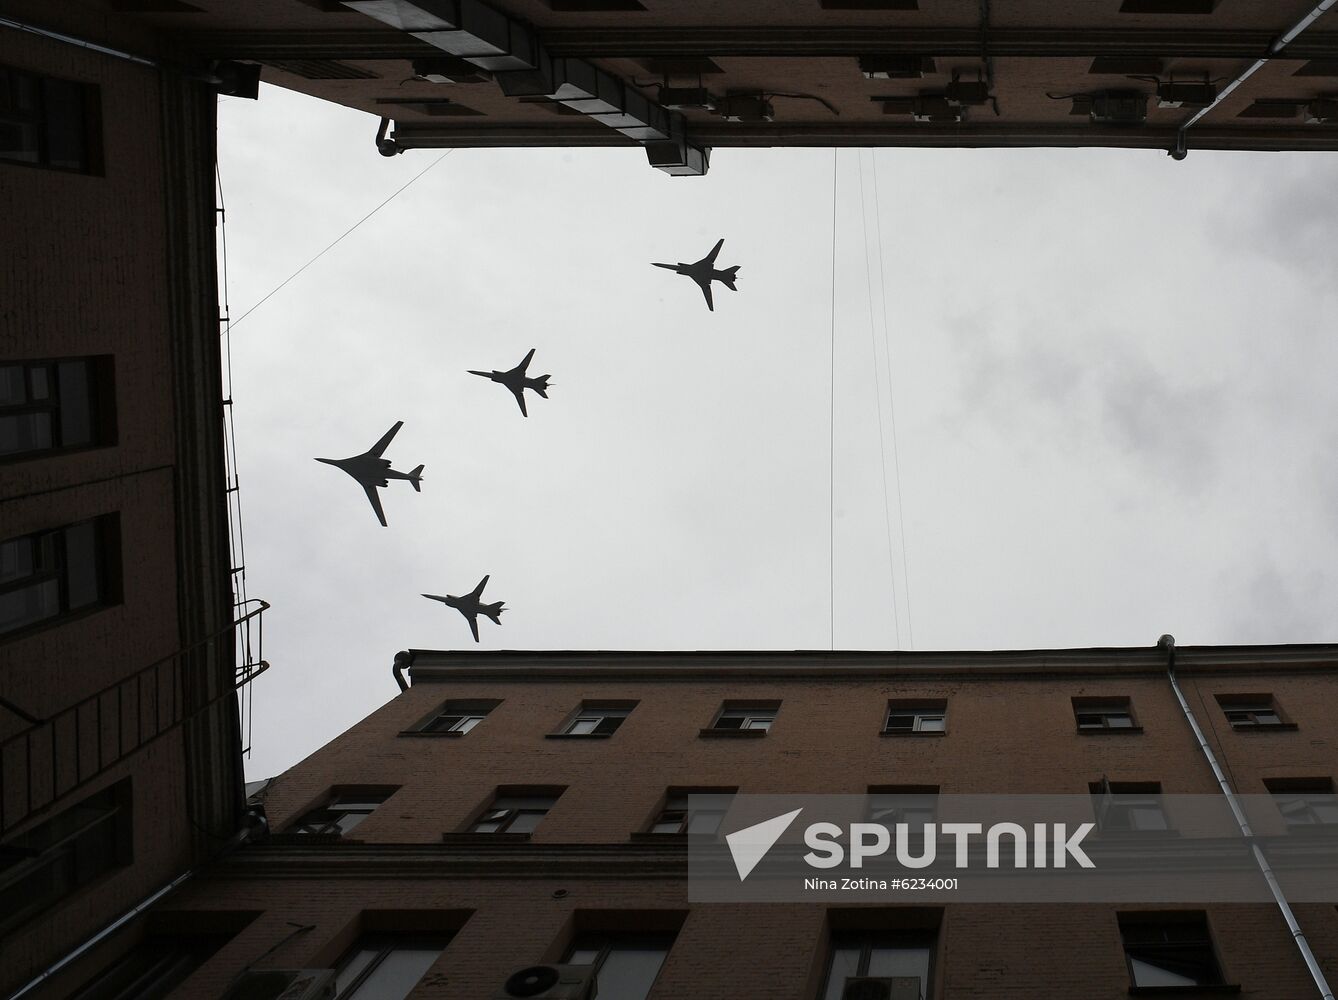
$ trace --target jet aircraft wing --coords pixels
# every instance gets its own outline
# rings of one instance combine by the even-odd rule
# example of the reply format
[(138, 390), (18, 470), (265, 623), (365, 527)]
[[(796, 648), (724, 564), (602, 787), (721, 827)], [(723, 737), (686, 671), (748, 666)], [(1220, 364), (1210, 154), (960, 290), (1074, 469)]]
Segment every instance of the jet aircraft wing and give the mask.
[(713, 295), (711, 285), (711, 280), (709, 277), (705, 279), (694, 278), (697, 282), (703, 293), (709, 310), (713, 311)]
[(382, 526), (388, 526), (380, 500), (378, 489), (375, 485), (364, 484), (364, 488), (368, 498)]
[(475, 643), (480, 642), (478, 629), (477, 614), (474, 615), (467, 615), (465, 616), (469, 624)]
[(717, 243), (706, 257), (697, 262), (695, 266), (707, 265), (713, 267), (717, 257), (723, 244), (723, 237)]
[(380, 457), (403, 424), (403, 421), (399, 421), (369, 450), (368, 454), (375, 457)]
[(534, 354), (536, 349), (532, 348), (525, 357), (510, 373), (515, 373), (524, 374)]
[(528, 416), (524, 395), (524, 386), (512, 386), (508, 385), (508, 387), (515, 397), (518, 403), (523, 416)]
[(469, 596), (477, 601), (481, 596), (484, 589), (491, 575), (485, 575)]

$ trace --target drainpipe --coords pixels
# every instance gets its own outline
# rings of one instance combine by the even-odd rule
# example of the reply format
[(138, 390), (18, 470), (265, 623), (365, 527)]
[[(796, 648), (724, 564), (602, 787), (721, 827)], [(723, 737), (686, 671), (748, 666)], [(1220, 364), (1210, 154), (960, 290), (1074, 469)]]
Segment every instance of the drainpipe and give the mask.
[(1255, 861), (1268, 886), (1323, 1000), (1335, 1000), (1334, 995), (1282, 890), (1266, 857), (1258, 844), (1238, 799), (1180, 689), (1175, 676), (1175, 640), (1168, 634), (1160, 637), (1157, 645), (1167, 653), (1167, 673), (1173, 692), (1203, 754), (1211, 768), (1226, 799), (1243, 837), (1249, 845)]
[[(16, 1000), (30, 993), (151, 907), (196, 874), (197, 868), (188, 870), (146, 898), (74, 949), (8, 997), (7, 1000)], [(248, 811), (243, 817), (241, 827), (220, 850), (213, 860), (221, 859), (253, 839), (259, 839), (268, 829), (267, 823), (262, 814)]]
[(0, 17), (0, 26), (11, 28), (75, 46), (109, 56), (152, 68), (158, 68), (159, 64), (152, 60), (121, 50), (101, 45), (88, 40), (47, 29), (25, 22), (6, 17)]
[(1289, 44), (1335, 4), (1338, 0), (1322, 0), (1314, 8), (1289, 29), (1270, 43), (1268, 53), (1256, 60), (1226, 85), (1212, 102), (1199, 110), (1178, 128), (1175, 143), (1169, 154), (1176, 160), (1182, 160), (1187, 156), (1186, 131), (1211, 111), (1271, 59), (1276, 57)]
[(403, 676), (403, 669), (412, 666), (413, 654), (407, 651), (400, 651), (395, 654), (392, 667), (392, 672), (401, 692), (409, 690), (409, 684)]

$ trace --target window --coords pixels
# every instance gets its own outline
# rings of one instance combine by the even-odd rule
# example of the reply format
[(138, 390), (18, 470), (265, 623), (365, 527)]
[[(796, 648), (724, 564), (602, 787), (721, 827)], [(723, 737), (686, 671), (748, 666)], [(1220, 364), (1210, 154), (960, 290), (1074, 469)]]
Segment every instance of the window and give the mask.
[(481, 723), (494, 708), (501, 704), (500, 700), (449, 700), (430, 716), (420, 722), (416, 728), (409, 731), (413, 733), (453, 737), (462, 737)]
[(676, 835), (707, 836), (716, 834), (737, 789), (708, 788), (700, 789), (670, 789), (666, 794), (663, 808), (652, 824), (649, 832), (654, 835)]
[(1137, 726), (1133, 715), (1130, 701), (1127, 697), (1098, 699), (1094, 698), (1076, 698), (1072, 699), (1078, 731), (1086, 733), (1123, 732), (1141, 732), (1141, 727)]
[[(918, 980), (920, 997), (931, 996), (930, 970), (934, 939), (933, 931), (908, 929), (898, 930), (841, 931), (832, 933), (830, 958), (821, 1000), (843, 1000), (848, 980), (861, 978)], [(870, 990), (869, 996), (881, 995)]]
[(337, 788), (324, 805), (307, 813), (287, 830), (289, 834), (342, 836), (358, 826), (398, 788), (392, 787)]
[(623, 934), (586, 932), (578, 936), (563, 959), (567, 965), (594, 966), (596, 971), (596, 995), (607, 1000), (645, 1000), (673, 943), (673, 936), (666, 934)]
[(1132, 986), (1139, 987), (1224, 985), (1204, 912), (1161, 911), (1145, 913), (1122, 913), (1117, 915)]
[(113, 392), (112, 360), (109, 356), (55, 361), (28, 361), (0, 364), (0, 459), (21, 459), (112, 444), (116, 440)]
[(925, 734), (943, 735), (946, 730), (946, 700), (918, 701), (920, 702), (889, 700), (883, 733), (887, 735), (902, 735)]
[(1220, 695), (1216, 696), (1223, 713), (1234, 729), (1241, 730), (1266, 729), (1292, 729), (1297, 728), (1284, 718), (1270, 694), (1258, 694), (1256, 695)]
[(32, 917), (57, 904), (87, 884), (132, 861), (131, 781), (124, 780), (87, 798), (44, 823), (0, 845), (0, 936), (23, 924)]
[(1265, 783), (1289, 829), (1302, 828), (1314, 828), (1338, 825), (1338, 799), (1335, 795), (1332, 779), (1326, 777), (1305, 779), (1265, 779)]
[(154, 934), (146, 937), (130, 951), (118, 959), (73, 995), (70, 1000), (163, 1000), (230, 940), (231, 934)]
[(45, 77), (6, 67), (0, 67), (0, 161), (86, 173), (101, 173), (99, 106), (99, 89), (93, 85)]
[(336, 969), (336, 1000), (404, 1000), (441, 954), (450, 938), (442, 935), (420, 936), (380, 934), (363, 936), (343, 958)]
[(711, 727), (701, 731), (701, 735), (742, 735), (763, 736), (769, 731), (778, 713), (779, 702), (761, 703), (750, 705), (727, 702), (717, 716)]
[(526, 794), (503, 794), (500, 789), (490, 806), (471, 826), (469, 832), (491, 834), (495, 833), (530, 834), (556, 802), (561, 792)]
[(583, 702), (581, 708), (564, 723), (560, 733), (549, 735), (558, 736), (583, 737), (610, 737), (619, 727), (635, 706), (636, 702)]
[(119, 533), (117, 516), (109, 515), (80, 523), (0, 541), (0, 636), (115, 603), (119, 600)]
[(1118, 832), (1125, 831), (1146, 832), (1169, 831), (1170, 825), (1162, 806), (1160, 784), (1152, 782), (1111, 782), (1104, 780), (1088, 785), (1093, 797), (1098, 829), (1104, 832)]

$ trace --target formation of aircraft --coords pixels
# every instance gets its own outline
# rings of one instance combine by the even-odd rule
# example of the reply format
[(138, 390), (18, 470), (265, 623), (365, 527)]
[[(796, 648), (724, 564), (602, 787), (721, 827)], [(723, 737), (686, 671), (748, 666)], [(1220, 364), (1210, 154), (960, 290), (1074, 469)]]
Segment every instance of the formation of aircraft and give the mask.
[(524, 394), (524, 389), (530, 389), (547, 399), (548, 379), (552, 376), (547, 374), (532, 379), (526, 375), (527, 368), (536, 350), (532, 348), (517, 366), (505, 372), (494, 370), (490, 372), (469, 370), (470, 374), (485, 377), (505, 386), (515, 397), (523, 416), (528, 416)]
[(708, 255), (696, 262), (689, 264), (681, 262), (677, 264), (653, 263), (652, 266), (673, 270), (678, 274), (690, 277), (700, 286), (709, 309), (714, 311), (712, 288), (712, 281), (718, 281), (731, 290), (736, 291), (735, 281), (739, 265), (722, 270), (715, 269), (715, 262), (724, 241), (722, 237), (715, 245)]
[[(336, 466), (354, 478), (363, 488), (381, 525), (388, 526), (377, 490), (387, 486), (390, 479), (408, 480), (416, 492), (421, 492), (423, 464), (408, 472), (396, 471), (382, 455), (403, 425), (403, 421), (397, 421), (383, 437), (367, 452), (344, 459), (316, 458), (320, 462)], [(654, 263), (653, 266), (669, 269), (693, 279), (702, 290), (709, 310), (714, 311), (712, 283), (718, 281), (731, 290), (736, 290), (737, 265), (721, 270), (714, 267), (724, 241), (722, 237), (707, 256), (694, 263)], [(506, 387), (514, 395), (523, 416), (528, 417), (525, 395), (527, 389), (546, 399), (550, 375), (531, 377), (526, 372), (536, 350), (532, 348), (517, 366), (506, 371), (467, 370), (471, 374), (487, 378)], [(490, 577), (486, 574), (473, 591), (463, 596), (422, 594), (427, 598), (441, 602), (459, 611), (468, 623), (475, 642), (480, 642), (477, 619), (480, 613), (500, 626), (500, 615), (505, 610), (503, 601), (485, 604), (479, 600)]]
[(479, 642), (477, 616), (481, 614), (489, 618), (496, 624), (500, 625), (500, 614), (505, 610), (503, 600), (488, 604), (484, 604), (479, 600), (490, 576), (485, 575), (473, 591), (466, 595), (458, 597), (453, 595), (442, 596), (427, 594), (421, 596), (438, 601), (459, 611), (468, 621), (475, 643)]
[(338, 467), (358, 481), (363, 488), (382, 526), (388, 526), (377, 489), (387, 487), (389, 479), (408, 480), (416, 492), (421, 492), (421, 476), (424, 466), (420, 464), (410, 472), (405, 473), (392, 469), (390, 461), (380, 457), (402, 426), (404, 421), (398, 421), (390, 429), (371, 449), (364, 453), (348, 458), (338, 460), (321, 458), (315, 460)]

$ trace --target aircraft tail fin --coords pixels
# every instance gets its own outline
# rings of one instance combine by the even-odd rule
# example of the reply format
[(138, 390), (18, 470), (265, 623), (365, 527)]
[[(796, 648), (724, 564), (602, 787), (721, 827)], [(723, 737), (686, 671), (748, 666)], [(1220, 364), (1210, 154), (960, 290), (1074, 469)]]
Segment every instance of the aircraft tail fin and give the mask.
[(500, 625), (500, 614), (505, 610), (503, 606), (504, 602), (500, 601), (492, 604), (481, 605), (478, 612), (489, 618), (495, 623)]
[(736, 265), (721, 272), (723, 277), (719, 279), (725, 286), (731, 290), (737, 291), (735, 280), (740, 266)]
[(531, 388), (539, 394), (542, 398), (547, 398), (547, 389), (549, 388), (548, 379), (552, 376), (548, 375), (544, 375), (533, 380)]
[(424, 465), (421, 464), (409, 473), (409, 479), (416, 492), (421, 492), (421, 482)]

